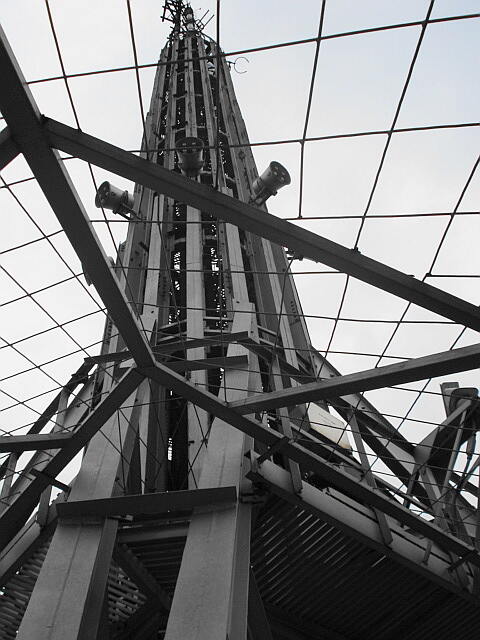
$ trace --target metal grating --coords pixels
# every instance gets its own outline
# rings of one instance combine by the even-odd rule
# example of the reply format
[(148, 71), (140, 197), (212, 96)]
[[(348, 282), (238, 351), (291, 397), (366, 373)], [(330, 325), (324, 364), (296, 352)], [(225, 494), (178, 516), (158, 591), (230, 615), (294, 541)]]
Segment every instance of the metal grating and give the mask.
[(471, 602), (432, 583), (376, 551), (369, 549), (299, 508), (272, 498), (258, 518), (253, 534), (252, 551), (252, 563), (257, 583), (274, 628), (277, 612), (296, 621), (297, 628), (314, 626), (337, 637), (347, 640), (362, 640), (373, 637), (380, 640), (452, 639), (461, 640), (474, 637), (480, 632), (477, 607)]
[(146, 602), (146, 598), (139, 590), (135, 584), (125, 573), (122, 569), (112, 562), (109, 573), (107, 590), (108, 604), (108, 617), (111, 630), (120, 630), (131, 616)]
[(128, 528), (124, 529), (120, 535), (120, 540), (125, 541), (129, 549), (141, 562), (162, 588), (172, 597), (174, 590), (182, 558), (186, 537), (186, 529), (179, 533), (173, 533), (172, 537), (159, 537), (159, 531), (165, 531), (165, 528), (153, 527), (142, 529), (142, 539), (136, 542), (133, 534), (129, 532)]
[(35, 551), (21, 567), (8, 581), (1, 590), (2, 594), (0, 598), (0, 640), (15, 640), (17, 631), (24, 614), (50, 544), (50, 539), (48, 539)]

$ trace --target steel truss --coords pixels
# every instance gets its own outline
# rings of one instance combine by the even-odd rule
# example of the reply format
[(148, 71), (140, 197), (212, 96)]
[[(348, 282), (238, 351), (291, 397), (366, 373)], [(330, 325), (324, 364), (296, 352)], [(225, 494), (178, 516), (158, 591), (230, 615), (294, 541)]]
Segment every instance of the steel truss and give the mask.
[[(0, 573), (5, 594), (0, 611), (7, 621), (2, 638), (146, 638), (230, 640), (269, 638), (351, 638), (345, 622), (320, 612), (303, 581), (309, 570), (322, 572), (324, 581), (354, 581), (354, 590), (369, 590), (359, 574), (370, 572), (380, 584), (398, 574), (406, 586), (423, 585), (427, 611), (450, 598), (448, 610), (459, 638), (476, 626), (480, 569), (478, 516), (459, 491), (469, 485), (452, 471), (457, 451), (474, 431), (475, 398), (465, 398), (423, 442), (414, 447), (360, 395), (364, 391), (475, 368), (480, 361), (480, 344), (342, 377), (311, 345), (284, 248), (343, 272), (474, 330), (480, 329), (480, 313), (474, 305), (311, 232), (277, 218), (249, 202), (256, 170), (225, 59), (217, 53), (216, 45), (195, 31), (175, 34), (162, 52), (145, 129), (141, 158), (40, 114), (2, 31), (0, 48), (1, 110), (9, 127), (0, 132), (0, 168), (22, 153), (109, 313), (101, 355), (87, 359), (26, 435), (0, 438), (0, 450), (11, 454), (0, 469), (3, 481), (0, 523)], [(128, 238), (115, 267), (110, 265), (57, 151), (67, 153), (136, 182), (134, 207), (138, 219), (129, 225)], [(326, 416), (330, 405), (349, 423), (360, 460), (314, 429), (305, 404), (314, 402)], [(181, 135), (203, 137), (208, 150), (205, 170), (196, 180), (177, 172), (174, 149)], [(407, 488), (400, 502), (397, 489), (370, 471), (364, 445), (368, 445)], [(56, 476), (84, 449), (80, 474), (69, 486), (59, 483)], [(422, 637), (447, 637), (451, 626), (422, 622)], [(25, 469), (12, 481), (19, 452), (36, 451)], [(409, 605), (413, 618), (422, 614), (421, 601)], [(375, 637), (395, 637), (379, 623)], [(52, 485), (64, 491), (56, 501), (49, 500)], [(248, 265), (267, 275), (248, 276)], [(284, 315), (284, 308), (293, 309), (293, 322)], [(451, 611), (461, 612), (462, 625)], [(50, 433), (43, 430), (54, 419)]]

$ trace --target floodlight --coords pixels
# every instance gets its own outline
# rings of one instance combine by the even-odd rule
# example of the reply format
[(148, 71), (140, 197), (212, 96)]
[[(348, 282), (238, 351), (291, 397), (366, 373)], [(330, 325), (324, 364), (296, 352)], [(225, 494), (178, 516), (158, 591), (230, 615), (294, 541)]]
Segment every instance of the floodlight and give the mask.
[(200, 138), (192, 137), (186, 137), (177, 141), (176, 145), (177, 149), (178, 165), (183, 175), (193, 178), (198, 176), (204, 164), (203, 151), (204, 143)]
[(127, 190), (123, 191), (105, 180), (100, 186), (97, 191), (95, 202), (96, 207), (112, 210), (114, 214), (118, 214), (126, 217), (133, 212), (133, 206), (134, 202), (133, 197)]
[(291, 180), (290, 176), (286, 168), (278, 162), (272, 161), (262, 175), (256, 178), (252, 186), (253, 196), (252, 200), (257, 204), (263, 204), (271, 195), (276, 195), (279, 189), (286, 185), (290, 184)]

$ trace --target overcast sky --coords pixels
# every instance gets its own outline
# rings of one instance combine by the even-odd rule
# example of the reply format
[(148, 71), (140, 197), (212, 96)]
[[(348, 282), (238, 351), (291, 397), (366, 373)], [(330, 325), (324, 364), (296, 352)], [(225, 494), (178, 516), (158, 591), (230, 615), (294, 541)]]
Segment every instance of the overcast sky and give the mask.
[[(73, 279), (33, 296), (52, 316), (48, 317), (30, 298), (10, 301), (72, 276), (81, 272), (79, 262), (62, 232), (24, 248), (12, 248), (61, 229), (34, 180), (6, 189), (0, 180), (0, 203), (3, 225), (0, 240), (3, 266), (17, 281), (0, 271), (0, 332), (3, 344), (22, 341), (0, 349), (4, 393), (0, 394), (0, 428), (9, 431), (31, 422), (53, 394), (31, 397), (57, 388), (81, 363), (86, 353), (97, 354), (104, 323), (96, 291)], [(478, 127), (394, 133), (358, 244), (361, 252), (422, 279), (428, 272), (449, 218), (437, 217), (381, 219), (377, 214), (452, 212), (477, 158), (480, 138)], [(322, 41), (307, 135), (311, 137), (390, 129), (420, 32), (420, 25)], [(296, 279), (305, 313), (312, 316), (308, 321), (313, 345), (321, 351), (331, 346), (330, 360), (344, 373), (375, 366), (407, 304), (357, 281), (350, 281), (338, 324), (332, 337), (346, 276), (319, 272), (329, 269), (305, 260), (295, 263), (295, 271), (319, 271), (316, 275), (298, 275)], [(396, 128), (478, 122), (480, 89), (478, 80), (480, 30), (478, 18), (428, 25)], [(330, 216), (327, 220), (302, 221), (300, 225), (352, 248), (361, 222), (338, 217), (364, 214), (386, 140), (385, 134), (311, 142), (305, 147), (303, 216)], [(252, 142), (296, 139), (302, 136), (315, 48), (313, 43), (244, 55), (238, 61), (232, 78)], [(123, 0), (51, 0), (50, 5), (67, 74), (133, 65), (126, 4)], [(221, 3), (220, 43), (225, 52), (314, 37), (318, 31), (320, 1), (229, 0)], [(126, 149), (138, 149), (141, 137), (141, 119), (134, 71), (126, 71), (68, 80), (82, 129)], [(0, 0), (0, 19), (28, 82), (60, 75), (61, 71), (44, 3), (40, 0)], [(480, 215), (456, 216), (427, 282), (480, 304), (479, 279), (462, 277), (480, 275)], [(327, 0), (323, 34), (328, 35), (383, 25), (424, 20), (429, 3), (423, 0)], [(454, 324), (404, 323), (396, 333), (381, 364), (395, 362), (394, 357), (414, 357), (451, 348), (477, 342), (477, 335)], [(139, 64), (154, 64), (170, 28), (160, 20), (162, 3), (157, 0), (131, 0)], [(271, 159), (282, 161), (292, 174), (292, 184), (269, 201), (269, 212), (284, 218), (298, 214), (300, 144), (292, 143), (254, 148), (260, 173)], [(42, 113), (76, 127), (63, 80), (30, 84)], [(440, 396), (423, 393), (401, 431), (416, 442), (433, 428), (429, 423), (445, 418)], [(367, 395), (388, 416), (405, 415), (423, 383), (403, 386), (411, 390), (385, 389)], [(92, 220), (101, 218), (94, 206), (94, 189), (87, 165), (77, 159), (65, 162)], [(116, 247), (126, 234), (126, 226), (113, 216), (110, 232), (104, 223), (93, 223), (107, 253), (115, 256)], [(433, 18), (479, 12), (480, 1), (436, 0)], [(458, 207), (458, 212), (478, 212), (480, 181), (478, 170)], [(20, 157), (0, 174), (9, 183), (32, 176), (27, 165)], [(153, 66), (141, 71), (142, 98), (147, 111), (155, 70)], [(405, 320), (440, 320), (434, 314), (412, 307)], [(96, 182), (109, 178), (121, 187), (133, 189), (126, 181), (95, 169)], [(452, 377), (464, 384), (479, 386), (477, 371)], [(192, 2), (198, 16), (214, 8), (214, 2)], [(27, 368), (48, 362), (77, 350), (74, 354), (18, 376)], [(436, 379), (426, 389), (438, 393), (441, 380)], [(54, 324), (68, 321), (68, 336)], [(215, 38), (214, 19), (206, 31)], [(41, 335), (25, 341), (25, 337), (49, 329)], [(384, 320), (359, 324), (355, 319)], [(14, 406), (16, 398), (31, 407)], [(351, 352), (368, 355), (343, 355), (337, 352)]]

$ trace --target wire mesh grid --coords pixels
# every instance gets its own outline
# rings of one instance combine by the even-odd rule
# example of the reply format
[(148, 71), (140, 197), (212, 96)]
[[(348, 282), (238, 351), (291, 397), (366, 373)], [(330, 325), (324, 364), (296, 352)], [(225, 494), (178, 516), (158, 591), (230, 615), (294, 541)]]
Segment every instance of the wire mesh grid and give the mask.
[[(264, 3), (260, 12), (249, 2), (237, 6), (209, 2), (217, 18), (205, 31), (221, 44), (230, 66), (259, 169), (274, 157), (288, 166), (293, 184), (270, 203), (271, 212), (478, 305), (473, 279), (479, 277), (476, 244), (478, 215), (478, 89), (473, 81), (479, 16), (474, 2), (459, 2), (454, 11), (448, 2), (408, 2), (388, 9), (381, 3), (309, 2), (292, 17), (291, 3)], [(1, 273), (2, 433), (24, 433), (87, 356), (98, 354), (106, 312), (97, 293), (86, 285), (81, 266), (22, 156), (1, 173), (0, 200), (5, 217)], [(158, 2), (105, 2), (93, 12), (86, 12), (83, 3), (46, 2), (30, 6), (20, 29), (15, 25), (18, 8), (2, 7), (0, 17), (42, 113), (138, 153), (159, 51), (169, 31), (160, 21)], [(313, 345), (344, 374), (478, 342), (474, 332), (319, 264), (294, 259), (292, 266)], [(366, 393), (367, 397), (411, 443), (419, 442), (445, 418), (438, 378)], [(128, 223), (93, 207), (96, 188), (106, 178), (125, 188), (131, 187), (127, 181), (66, 155), (64, 161), (106, 251), (115, 257)], [(368, 459), (376, 473), (395, 484), (393, 473), (368, 449)], [(453, 376), (460, 386), (478, 386), (476, 370)], [(462, 446), (456, 469), (463, 472), (466, 456)], [(69, 481), (75, 469), (69, 468), (62, 477)], [(470, 482), (477, 484), (478, 472), (471, 473)]]

